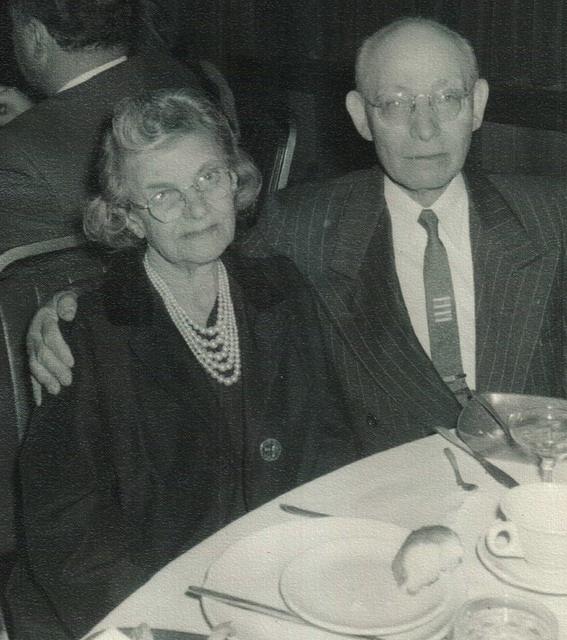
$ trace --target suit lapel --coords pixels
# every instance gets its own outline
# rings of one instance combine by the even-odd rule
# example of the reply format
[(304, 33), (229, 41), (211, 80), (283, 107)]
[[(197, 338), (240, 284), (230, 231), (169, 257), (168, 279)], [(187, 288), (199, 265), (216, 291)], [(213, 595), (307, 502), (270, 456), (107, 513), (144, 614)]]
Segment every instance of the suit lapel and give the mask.
[(383, 177), (377, 173), (377, 178), (369, 188), (353, 192), (353, 199), (347, 206), (340, 221), (335, 250), (331, 261), (330, 275), (325, 276), (321, 273), (312, 277), (325, 309), (348, 345), (379, 387), (407, 410), (418, 406), (418, 419), (445, 420), (452, 424), (459, 406), (450, 391), (441, 380), (415, 336), (403, 299), (395, 269), (390, 220), (383, 196)]
[[(270, 283), (257, 263), (252, 269), (246, 266), (246, 260), (234, 260), (229, 256), (225, 261), (230, 273), (234, 276), (231, 280), (231, 291), (237, 314), (245, 321), (239, 325), (240, 344), (243, 355), (243, 377), (246, 421), (248, 433), (254, 443), (266, 423), (265, 418), (280, 365), (278, 354), (285, 352), (284, 342), (288, 331), (289, 323), (281, 312), (279, 304), (282, 300), (274, 299), (275, 283)], [(253, 457), (257, 455), (257, 451), (249, 451), (249, 455)]]
[(239, 335), (243, 369), (243, 400), (246, 433), (245, 438), (245, 493), (249, 504), (258, 504), (264, 494), (262, 474), (269, 471), (263, 464), (259, 464), (261, 443), (271, 434), (272, 418), (269, 411), (282, 410), (277, 403), (278, 393), (274, 388), (279, 382), (281, 372), (281, 354), (286, 352), (285, 342), (294, 318), (283, 310), (288, 306), (283, 304), (288, 293), (284, 284), (270, 277), (269, 266), (265, 269), (262, 261), (236, 257), (229, 254), (223, 259), (231, 276), (231, 291), (236, 313), (239, 318)]
[(549, 294), (559, 259), (557, 247), (541, 249), (531, 240), (516, 214), (491, 182), (479, 176), (472, 176), (467, 182), (471, 198), (471, 238), (475, 279), (476, 333), (476, 358), (477, 386), (478, 390), (513, 391), (519, 392), (524, 389), (529, 372), (531, 359), (539, 337), (545, 303)]
[(247, 417), (247, 425), (264, 424), (260, 417), (266, 413), (268, 403), (272, 395), (272, 391), (280, 363), (276, 355), (285, 351), (283, 344), (287, 331), (282, 318), (278, 313), (263, 312), (249, 314), (248, 317), (251, 321), (251, 332), (254, 345), (254, 358), (250, 357), (246, 360), (244, 372), (245, 398), (254, 398), (254, 403), (246, 403)]

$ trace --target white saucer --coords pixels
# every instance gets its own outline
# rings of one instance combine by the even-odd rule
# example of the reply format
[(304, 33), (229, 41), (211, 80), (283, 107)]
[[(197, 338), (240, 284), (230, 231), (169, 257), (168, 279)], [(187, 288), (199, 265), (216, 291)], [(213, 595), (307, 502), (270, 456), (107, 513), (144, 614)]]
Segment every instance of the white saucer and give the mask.
[(393, 575), (391, 564), (399, 546), (374, 537), (356, 538), (349, 537), (325, 542), (298, 555), (284, 568), (280, 580), (280, 591), (288, 607), (304, 619), (316, 625), (335, 632), (355, 635), (388, 636), (405, 632), (423, 625), (437, 617), (448, 602), (447, 583), (441, 580), (411, 596), (398, 586)]
[(506, 583), (534, 592), (557, 595), (567, 595), (567, 572), (554, 574), (537, 570), (521, 558), (505, 558), (492, 554), (486, 546), (485, 537), (481, 535), (477, 544), (477, 553), (481, 561), (487, 569)]
[[(310, 549), (331, 541), (341, 539), (372, 538), (380, 543), (399, 548), (409, 531), (395, 525), (374, 520), (329, 517), (316, 519), (299, 519), (280, 525), (271, 526), (240, 539), (226, 549), (208, 569), (205, 586), (214, 589), (224, 591), (280, 608), (285, 609), (286, 605), (280, 592), (280, 578), (285, 567), (295, 558)], [(322, 628), (291, 623), (234, 607), (205, 597), (201, 600), (205, 616), (211, 625), (232, 621), (238, 640), (337, 640), (346, 637)], [(389, 640), (440, 640), (445, 638), (456, 611), (466, 599), (466, 589), (462, 574), (458, 571), (453, 574), (447, 589), (448, 597), (438, 614), (429, 621), (413, 629), (387, 636)]]

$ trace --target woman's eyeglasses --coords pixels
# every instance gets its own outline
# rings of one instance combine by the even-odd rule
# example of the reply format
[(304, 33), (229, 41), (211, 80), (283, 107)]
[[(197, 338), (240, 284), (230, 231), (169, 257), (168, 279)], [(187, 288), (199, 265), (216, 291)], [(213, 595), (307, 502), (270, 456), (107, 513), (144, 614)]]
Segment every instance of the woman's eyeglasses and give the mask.
[(186, 208), (191, 206), (188, 200), (188, 192), (193, 189), (198, 196), (207, 202), (214, 202), (226, 196), (236, 182), (236, 176), (233, 171), (224, 167), (214, 167), (203, 171), (196, 176), (193, 183), (181, 190), (176, 188), (167, 188), (156, 193), (148, 199), (146, 204), (142, 205), (129, 200), (129, 204), (135, 207), (147, 210), (157, 220), (164, 223), (172, 222), (181, 216)]

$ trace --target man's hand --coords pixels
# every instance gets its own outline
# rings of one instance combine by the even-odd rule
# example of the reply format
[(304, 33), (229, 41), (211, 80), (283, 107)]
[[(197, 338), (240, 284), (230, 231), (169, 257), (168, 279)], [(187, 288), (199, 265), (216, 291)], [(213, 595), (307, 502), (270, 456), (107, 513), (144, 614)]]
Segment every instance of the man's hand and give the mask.
[(59, 319), (70, 321), (74, 319), (77, 308), (77, 294), (72, 291), (64, 291), (57, 294), (44, 306), (39, 309), (34, 316), (29, 328), (26, 341), (32, 380), (33, 394), (36, 405), (41, 406), (43, 385), (50, 394), (58, 394), (62, 386), (69, 386), (72, 381), (72, 374), (71, 369), (74, 364), (74, 359), (69, 348), (63, 339), (59, 326)]
[(3, 126), (27, 110), (34, 106), (34, 102), (26, 95), (14, 87), (0, 85), (0, 126)]

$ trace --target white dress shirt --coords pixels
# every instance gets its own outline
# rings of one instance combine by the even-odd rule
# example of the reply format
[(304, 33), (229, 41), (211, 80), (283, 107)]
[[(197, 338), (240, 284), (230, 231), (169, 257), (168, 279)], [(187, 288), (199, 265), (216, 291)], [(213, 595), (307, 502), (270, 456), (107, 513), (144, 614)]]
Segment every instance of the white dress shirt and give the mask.
[(60, 93), (73, 87), (78, 85), (103, 72), (127, 60), (127, 56), (120, 56), (120, 57), (98, 66), (83, 73), (64, 84), (56, 93)]
[[(475, 389), (475, 307), (474, 280), (469, 221), (469, 199), (463, 176), (459, 174), (451, 182), (445, 191), (432, 206), (427, 207), (435, 212), (439, 220), (439, 236), (447, 251), (453, 284), (463, 367), (467, 382), (471, 389)], [(396, 270), (404, 299), (414, 331), (426, 353), (430, 356), (430, 347), (423, 276), (424, 253), (427, 242), (427, 231), (418, 223), (418, 217), (424, 208), (412, 199), (397, 185), (385, 176), (384, 195), (391, 216)]]

